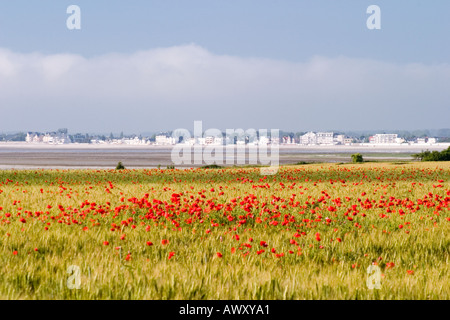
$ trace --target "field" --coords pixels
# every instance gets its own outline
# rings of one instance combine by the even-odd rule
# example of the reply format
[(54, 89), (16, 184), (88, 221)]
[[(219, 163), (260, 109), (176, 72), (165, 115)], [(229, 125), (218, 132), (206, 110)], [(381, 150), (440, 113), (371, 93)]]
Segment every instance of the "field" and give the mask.
[[(261, 176), (258, 168), (162, 170), (60, 170), (0, 171), (0, 299), (450, 299), (449, 273), (450, 229), (450, 163), (417, 163), (411, 164), (369, 163), (357, 165), (323, 164), (281, 167), (276, 176)], [(381, 271), (381, 289), (368, 289), (366, 268), (375, 264)], [(71, 272), (79, 267), (79, 283)], [(68, 287), (79, 284), (81, 289)]]

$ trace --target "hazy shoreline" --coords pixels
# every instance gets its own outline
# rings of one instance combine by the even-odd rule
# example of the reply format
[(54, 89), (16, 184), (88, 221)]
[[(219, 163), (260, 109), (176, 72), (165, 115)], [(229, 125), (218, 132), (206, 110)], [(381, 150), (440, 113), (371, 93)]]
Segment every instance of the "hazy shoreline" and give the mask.
[[(338, 152), (343, 151), (366, 150), (366, 151), (375, 150), (378, 152), (383, 152), (379, 150), (385, 150), (402, 152), (422, 150), (440, 151), (450, 147), (450, 143), (438, 143), (436, 144), (388, 144), (384, 145), (368, 144), (338, 145), (296, 145), (279, 145), (280, 150), (313, 150)], [(62, 150), (73, 149), (86, 149), (90, 150), (95, 149), (133, 149), (140, 150), (144, 149), (161, 150), (170, 150), (175, 146), (169, 145), (138, 145), (116, 144), (55, 144), (16, 142), (0, 142), (0, 151), (5, 148), (34, 149), (58, 149)]]
[[(155, 168), (159, 166), (163, 168), (172, 164), (171, 153), (173, 146), (138, 145), (108, 145), (76, 144), (58, 145), (32, 144), (16, 142), (0, 143), (0, 169), (4, 170), (13, 169), (113, 169), (120, 160), (128, 168)], [(412, 160), (412, 154), (427, 150), (435, 150), (440, 151), (449, 147), (450, 143), (430, 145), (382, 145), (320, 146), (279, 145), (279, 165), (293, 164), (299, 162), (321, 162), (325, 163), (350, 162), (352, 153), (362, 153), (366, 160), (391, 161), (405, 161)], [(198, 167), (202, 165), (188, 164), (175, 166), (181, 168)], [(236, 156), (234, 160), (237, 166)]]

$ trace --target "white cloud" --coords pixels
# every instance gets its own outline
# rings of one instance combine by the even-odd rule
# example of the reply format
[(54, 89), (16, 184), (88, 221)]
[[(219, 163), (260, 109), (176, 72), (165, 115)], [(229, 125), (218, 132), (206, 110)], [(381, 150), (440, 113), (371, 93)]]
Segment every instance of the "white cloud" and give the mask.
[(437, 65), (409, 64), (402, 65), (385, 62), (344, 57), (330, 58), (316, 56), (305, 62), (298, 63), (257, 58), (245, 58), (214, 54), (195, 44), (137, 52), (133, 54), (108, 54), (91, 58), (70, 54), (46, 55), (37, 53), (21, 54), (0, 48), (0, 110), (3, 115), (0, 119), (0, 130), (42, 130), (67, 127), (72, 131), (149, 131), (192, 126), (193, 120), (203, 120), (208, 127), (229, 128), (276, 128), (298, 130), (322, 129), (409, 128), (431, 128), (448, 127), (450, 92), (450, 68), (449, 64)]

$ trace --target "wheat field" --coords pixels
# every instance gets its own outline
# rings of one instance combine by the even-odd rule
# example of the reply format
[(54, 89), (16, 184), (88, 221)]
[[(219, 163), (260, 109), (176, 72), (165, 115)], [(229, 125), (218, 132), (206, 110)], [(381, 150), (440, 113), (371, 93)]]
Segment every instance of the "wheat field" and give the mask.
[[(0, 299), (232, 299), (449, 299), (450, 203), (450, 163), (413, 163), (317, 164), (281, 167), (275, 176), (262, 176), (258, 168), (138, 170), (56, 170), (0, 171)], [(368, 266), (378, 267), (380, 288), (368, 288)]]

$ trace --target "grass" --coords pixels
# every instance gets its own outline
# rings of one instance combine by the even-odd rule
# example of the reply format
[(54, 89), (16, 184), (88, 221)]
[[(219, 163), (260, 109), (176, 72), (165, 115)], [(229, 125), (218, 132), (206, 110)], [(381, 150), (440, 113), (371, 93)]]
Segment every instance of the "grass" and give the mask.
[[(448, 208), (450, 197), (448, 182), (450, 175), (450, 163), (364, 163), (360, 164), (313, 164), (282, 167), (275, 176), (261, 176), (259, 168), (228, 168), (181, 170), (54, 170), (0, 171), (0, 298), (5, 299), (450, 299), (449, 275), (450, 221)], [(369, 290), (366, 285), (366, 268), (376, 262), (382, 273), (380, 290)], [(67, 288), (68, 267), (72, 265), (79, 266), (81, 273), (81, 290)]]

